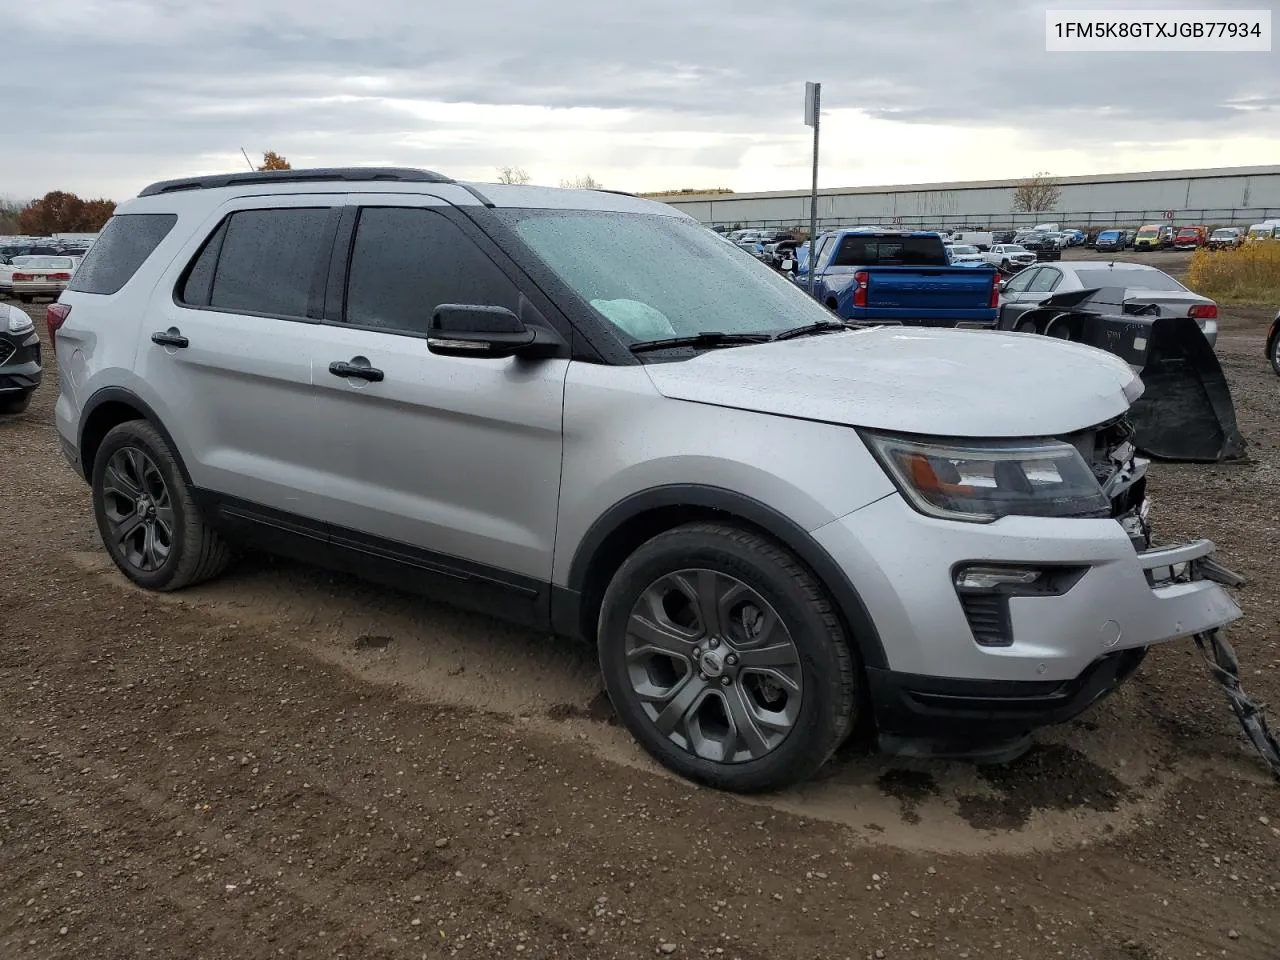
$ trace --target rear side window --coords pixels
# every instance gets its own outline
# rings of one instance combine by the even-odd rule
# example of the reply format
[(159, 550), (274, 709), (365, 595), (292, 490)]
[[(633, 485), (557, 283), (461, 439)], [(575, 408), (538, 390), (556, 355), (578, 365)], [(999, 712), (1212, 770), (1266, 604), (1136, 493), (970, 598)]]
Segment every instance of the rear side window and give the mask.
[(519, 312), (519, 292), (511, 280), (461, 229), (441, 214), (421, 208), (363, 208), (357, 225), (348, 278), (346, 320), (352, 324), (426, 335), (434, 310), (442, 303), (499, 306)]
[(202, 246), (179, 285), (177, 300), (186, 305), (229, 312), (300, 318), (308, 316), (308, 307), (317, 291), (317, 272), (326, 264), (334, 212), (329, 207), (315, 208), (259, 209), (235, 212), (223, 220)]
[(870, 236), (866, 237), (850, 235), (845, 237), (832, 262), (832, 266), (948, 266), (945, 249), (938, 237), (913, 237), (891, 238)]
[(109, 295), (118, 292), (133, 276), (177, 222), (177, 215), (157, 213), (153, 214), (123, 214), (113, 216), (85, 256), (67, 288), (72, 291), (92, 294)]

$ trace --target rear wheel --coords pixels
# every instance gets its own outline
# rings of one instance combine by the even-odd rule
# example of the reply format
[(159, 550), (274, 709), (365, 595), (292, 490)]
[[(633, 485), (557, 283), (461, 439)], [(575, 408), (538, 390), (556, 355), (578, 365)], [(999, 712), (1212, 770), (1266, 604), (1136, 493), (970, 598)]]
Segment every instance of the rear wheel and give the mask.
[(123, 573), (140, 586), (159, 591), (176, 590), (222, 573), (230, 558), (230, 548), (205, 521), (178, 466), (176, 458), (159, 432), (148, 421), (136, 420), (120, 424), (107, 433), (96, 454), (91, 477), (96, 522), (109, 555)]
[(819, 769), (851, 731), (857, 710), (859, 685), (849, 641), (820, 585), (787, 551), (754, 533), (715, 524), (692, 524), (661, 534), (642, 546), (619, 569), (604, 596), (599, 623), (599, 657), (607, 691), (623, 722), (651, 755), (678, 774), (714, 787), (739, 792), (771, 791), (805, 779)]
[(1275, 373), (1280, 377), (1280, 332), (1278, 332), (1269, 345), (1269, 359)]

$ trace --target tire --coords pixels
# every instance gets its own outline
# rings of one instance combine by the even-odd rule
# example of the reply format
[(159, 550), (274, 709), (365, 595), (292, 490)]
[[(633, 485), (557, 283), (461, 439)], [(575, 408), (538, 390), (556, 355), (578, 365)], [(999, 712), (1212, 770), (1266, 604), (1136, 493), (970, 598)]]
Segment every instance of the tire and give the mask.
[(27, 391), (17, 396), (5, 395), (0, 397), (0, 415), (16, 415), (25, 412), (29, 406), (34, 391)]
[[(230, 548), (206, 521), (193, 499), (173, 452), (155, 427), (145, 420), (132, 420), (118, 425), (108, 432), (98, 449), (93, 466), (91, 484), (95, 517), (104, 545), (113, 561), (128, 578), (143, 588), (159, 591), (176, 590), (215, 577), (225, 569), (231, 557)], [(131, 529), (127, 537), (120, 534), (127, 523)]]
[(1278, 333), (1269, 345), (1268, 353), (1270, 362), (1275, 373), (1280, 377), (1280, 333)]
[(1001, 261), (1001, 266), (1000, 268), (1002, 272), (1006, 273), (1010, 272), (1010, 261), (1006, 259)]
[[(802, 781), (814, 774), (851, 733), (862, 699), (860, 675), (848, 638), (823, 589), (789, 552), (757, 534), (728, 526), (699, 522), (674, 529), (649, 540), (623, 563), (605, 592), (600, 613), (598, 651), (606, 689), (622, 721), (653, 758), (680, 775), (715, 788), (742, 793), (768, 792)], [(721, 600), (704, 608), (719, 611), (732, 602), (729, 615), (713, 614), (719, 629), (698, 611), (699, 588)], [(769, 635), (752, 637), (750, 631), (772, 623)], [(636, 614), (653, 615), (648, 624)]]

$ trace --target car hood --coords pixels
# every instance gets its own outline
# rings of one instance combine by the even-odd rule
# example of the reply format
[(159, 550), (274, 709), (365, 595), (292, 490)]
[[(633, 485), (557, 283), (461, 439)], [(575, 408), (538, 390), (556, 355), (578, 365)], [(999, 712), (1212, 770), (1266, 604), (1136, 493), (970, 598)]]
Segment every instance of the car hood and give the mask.
[(689, 360), (650, 364), (647, 369), (657, 389), (664, 397), (783, 416), (907, 433), (956, 437), (1008, 438), (1058, 435), (1094, 426), (1124, 413), (1142, 391), (1142, 383), (1126, 363), (1106, 352), (1039, 335), (893, 327), (880, 327), (779, 342), (707, 351)]

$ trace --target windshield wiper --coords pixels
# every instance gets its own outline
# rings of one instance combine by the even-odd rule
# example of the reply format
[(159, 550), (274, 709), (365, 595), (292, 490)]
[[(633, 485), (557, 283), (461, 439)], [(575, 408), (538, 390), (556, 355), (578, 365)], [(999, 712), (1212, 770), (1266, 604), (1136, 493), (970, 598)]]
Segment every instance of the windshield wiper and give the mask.
[(772, 338), (769, 334), (757, 333), (728, 333), (713, 331), (705, 331), (694, 335), (639, 342), (630, 346), (631, 353), (639, 353), (679, 347), (710, 348), (769, 342)]
[(844, 321), (830, 320), (806, 325), (781, 332), (773, 337), (772, 341), (781, 341), (819, 333), (834, 332), (851, 329), (850, 325)]

